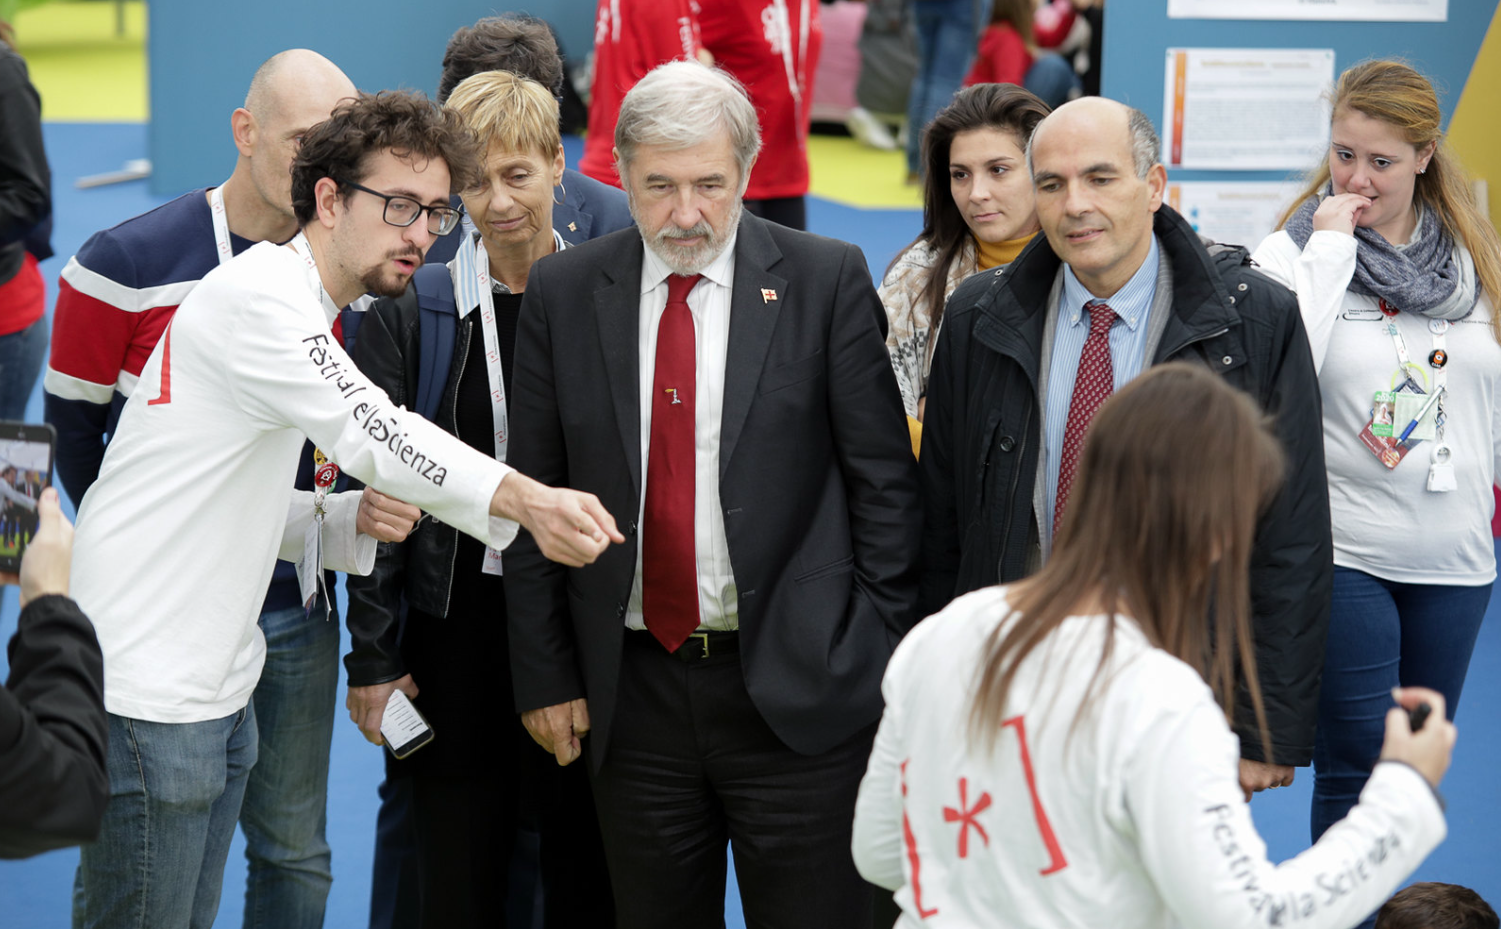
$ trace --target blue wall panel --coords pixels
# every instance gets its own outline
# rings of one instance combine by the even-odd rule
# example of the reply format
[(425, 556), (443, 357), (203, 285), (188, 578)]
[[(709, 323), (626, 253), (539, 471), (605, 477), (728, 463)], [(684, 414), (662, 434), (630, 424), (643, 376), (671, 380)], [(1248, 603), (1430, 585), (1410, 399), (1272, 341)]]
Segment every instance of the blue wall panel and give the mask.
[[(1133, 105), (1149, 115), (1163, 131), (1164, 55), (1168, 47), (1333, 48), (1336, 56), (1336, 74), (1367, 57), (1403, 57), (1436, 82), (1447, 121), (1457, 103), (1497, 6), (1497, 0), (1450, 0), (1447, 23), (1384, 23), (1188, 20), (1167, 18), (1167, 0), (1109, 0), (1106, 9), (1102, 94)], [(1275, 180), (1286, 176), (1284, 172), (1242, 172), (1173, 170), (1175, 180)], [(1256, 0), (1224, 0), (1253, 4)]]
[(152, 192), (171, 194), (221, 181), (232, 170), (235, 155), (229, 131), (229, 115), (242, 101), (254, 68), (276, 52), (293, 47), (309, 47), (331, 58), (363, 90), (405, 87), (432, 93), (436, 90), (443, 50), (452, 31), (485, 15), (513, 8), (552, 22), (571, 58), (582, 58), (592, 47), (594, 0), (523, 0), (510, 8), (472, 0), (428, 0), (420, 4), (390, 0), (260, 0), (249, 5), (196, 0), (151, 0), (149, 30), (150, 104), (149, 146), (153, 163)]

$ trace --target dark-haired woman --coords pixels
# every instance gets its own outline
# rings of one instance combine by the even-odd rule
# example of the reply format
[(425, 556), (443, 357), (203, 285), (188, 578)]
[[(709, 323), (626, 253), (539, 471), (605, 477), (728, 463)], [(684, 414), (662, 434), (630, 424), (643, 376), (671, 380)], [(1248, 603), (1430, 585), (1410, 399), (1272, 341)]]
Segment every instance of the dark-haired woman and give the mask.
[[(1315, 743), (1312, 833), (1315, 838), (1346, 814), (1365, 784), (1381, 742), (1383, 695), (1394, 686), (1424, 685), (1442, 693), (1452, 718), (1497, 572), (1490, 522), (1501, 442), (1501, 324), (1492, 305), (1501, 285), (1501, 240), (1475, 199), (1463, 170), (1442, 139), (1440, 103), (1428, 79), (1402, 62), (1370, 60), (1345, 71), (1336, 88), (1329, 153), (1279, 230), (1254, 253), (1263, 270), (1295, 289), (1319, 375), (1334, 547), (1333, 597)], [(1390, 425), (1373, 414), (1390, 410)]]
[[(1281, 447), (1251, 399), (1201, 367), (1171, 363), (1151, 369), (1107, 401), (1093, 421), (1052, 559), (1028, 581), (972, 592), (917, 626), (897, 648), (882, 684), (886, 707), (857, 804), (852, 849), (866, 879), (897, 890), (902, 926), (1082, 927), (1219, 929), (1294, 924), (1312, 929), (1347, 929), (1401, 883), (1446, 834), (1436, 787), (1447, 767), (1455, 735), (1438, 693), (1410, 688), (1395, 695), (1405, 708), (1429, 701), (1434, 715), (1416, 734), (1399, 708), (1388, 712), (1382, 758), (1356, 812), (1300, 856), (1275, 867), (1268, 861), (1236, 774), (1241, 747), (1227, 724), (1237, 680), (1257, 681), (1250, 632), (1249, 567), (1258, 518), (1281, 484)], [(1264, 719), (1255, 684), (1250, 699)], [(1340, 878), (1358, 862), (1359, 878)]]
[(1024, 149), (1034, 127), (1050, 112), (1047, 106), (1032, 93), (1014, 85), (983, 84), (964, 89), (938, 115), (923, 136), (924, 184), (924, 223), (922, 233), (892, 262), (878, 291), (888, 317), (887, 344), (908, 416), (921, 421), (925, 389), (945, 300), (967, 275), (1011, 262), (1039, 230)]

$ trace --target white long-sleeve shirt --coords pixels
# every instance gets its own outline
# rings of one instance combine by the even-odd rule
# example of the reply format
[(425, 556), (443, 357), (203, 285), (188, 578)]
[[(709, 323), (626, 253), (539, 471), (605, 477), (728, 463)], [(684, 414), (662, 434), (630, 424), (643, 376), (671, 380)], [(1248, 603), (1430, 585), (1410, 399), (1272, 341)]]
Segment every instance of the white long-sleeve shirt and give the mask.
[[(1419, 443), (1395, 469), (1389, 470), (1360, 442), (1359, 434), (1370, 419), (1374, 392), (1392, 389), (1399, 361), (1377, 298), (1348, 291), (1356, 266), (1357, 240), (1337, 231), (1315, 231), (1303, 250), (1282, 230), (1262, 242), (1253, 255), (1263, 271), (1296, 291), (1320, 382), (1335, 564), (1398, 583), (1484, 586), (1496, 578), (1495, 554), (1490, 524), (1494, 503), (1492, 489), (1501, 455), (1501, 349), (1491, 331), (1492, 303), (1483, 295), (1471, 315), (1450, 325), (1444, 335), (1447, 386), (1445, 443), (1451, 448), (1456, 490), (1439, 493), (1426, 490), (1434, 441)], [(1427, 360), (1435, 345), (1427, 317), (1402, 311), (1393, 318), (1430, 392), (1433, 372)]]
[[(284, 538), (297, 547), (293, 506), (310, 504), (291, 489), (304, 437), (310, 438), (345, 471), (500, 549), (511, 542), (517, 525), (488, 515), (490, 500), (509, 468), (396, 405), (361, 374), (329, 332), (337, 310), (324, 294), (316, 273), (291, 249), (263, 242), (206, 275), (183, 303), (142, 371), (139, 386), (127, 402), (99, 475), (79, 509), (72, 568), (73, 595), (95, 625), (105, 660), (105, 704), (112, 714), (178, 724), (221, 718), (244, 708), (258, 679), (266, 650), (256, 617)], [(352, 525), (352, 510), (328, 515)]]
[(918, 625), (897, 648), (882, 684), (886, 707), (857, 803), (852, 850), (865, 879), (897, 891), (902, 926), (1112, 929), (1232, 929), (1286, 925), (1317, 929), (1354, 926), (1395, 890), (1447, 833), (1437, 797), (1416, 770), (1392, 762), (1378, 765), (1354, 810), (1309, 850), (1277, 867), (1270, 863), (1238, 784), (1239, 745), (1206, 684), (1192, 668), (1150, 645), (1130, 620), (1117, 619), (1115, 645), (1092, 711), (1074, 728), (1074, 718), (1099, 661), (1108, 621), (1104, 616), (1071, 617), (1020, 666), (993, 752), (987, 753), (969, 737), (970, 709), (987, 638), (1009, 614), (1004, 587), (972, 592)]

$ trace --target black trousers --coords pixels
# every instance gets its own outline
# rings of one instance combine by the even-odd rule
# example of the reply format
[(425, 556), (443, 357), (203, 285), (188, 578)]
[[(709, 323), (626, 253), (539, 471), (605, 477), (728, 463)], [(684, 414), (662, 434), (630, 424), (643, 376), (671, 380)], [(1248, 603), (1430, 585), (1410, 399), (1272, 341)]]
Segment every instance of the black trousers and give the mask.
[(738, 653), (686, 663), (668, 653), (647, 633), (627, 632), (615, 719), (605, 760), (591, 778), (621, 929), (723, 927), (727, 842), (733, 854), (747, 929), (869, 929), (874, 893), (856, 872), (850, 850), (854, 804), (875, 734), (874, 724), (840, 746), (814, 757), (799, 754), (782, 744), (759, 714), (746, 689)]

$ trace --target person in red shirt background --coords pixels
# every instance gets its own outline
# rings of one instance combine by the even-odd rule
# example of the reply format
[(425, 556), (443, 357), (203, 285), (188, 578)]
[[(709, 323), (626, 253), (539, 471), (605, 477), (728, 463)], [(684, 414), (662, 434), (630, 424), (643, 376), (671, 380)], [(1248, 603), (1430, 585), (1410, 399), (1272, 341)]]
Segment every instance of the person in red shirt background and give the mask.
[(698, 17), (703, 46), (712, 54), (715, 64), (735, 77), (747, 90), (761, 124), (762, 150), (754, 165), (744, 197), (744, 208), (760, 217), (794, 229), (806, 230), (805, 196), (809, 188), (807, 144), (814, 79), (823, 37), (817, 0), (715, 0), (704, 5)]
[(694, 0), (598, 0), (596, 18), (594, 71), (589, 109), (588, 129), (579, 170), (598, 181), (621, 187), (612, 152), (617, 115), (624, 96), (644, 75), (662, 63), (676, 59), (707, 61), (699, 34), (699, 4)]
[[(995, 0), (989, 25), (981, 35), (975, 60), (964, 82), (965, 86), (987, 83), (1009, 83), (1024, 87), (1038, 96), (1051, 108), (1055, 108), (1077, 94), (1081, 83), (1069, 64), (1059, 55), (1038, 51), (1038, 44), (1046, 44), (1041, 36), (1034, 34), (1033, 0)], [(1070, 5), (1066, 17), (1051, 17), (1048, 22), (1051, 28), (1066, 35), (1073, 22), (1073, 13)]]

